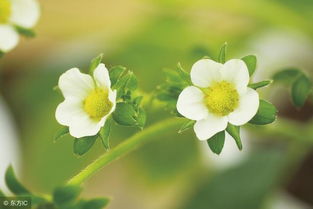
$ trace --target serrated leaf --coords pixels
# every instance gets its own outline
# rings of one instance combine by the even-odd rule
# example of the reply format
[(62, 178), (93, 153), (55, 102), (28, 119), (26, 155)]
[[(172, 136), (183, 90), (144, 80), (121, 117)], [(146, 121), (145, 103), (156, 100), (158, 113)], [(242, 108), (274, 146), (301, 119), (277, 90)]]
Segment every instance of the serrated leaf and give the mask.
[(285, 69), (278, 72), (273, 75), (273, 79), (275, 82), (279, 82), (285, 84), (285, 85), (289, 85), (294, 82), (297, 77), (303, 73), (299, 70), (294, 68), (288, 68), (290, 69)]
[(111, 81), (111, 85), (113, 89), (114, 89), (117, 82), (122, 76), (126, 71), (126, 68), (122, 66), (115, 66), (111, 68), (109, 72), (110, 79)]
[(144, 125), (145, 127), (146, 121), (146, 113), (143, 108), (139, 108), (138, 111), (136, 119), (137, 122), (137, 126), (142, 129), (143, 129)]
[(302, 107), (305, 103), (308, 97), (312, 91), (312, 83), (309, 78), (305, 75), (303, 74), (296, 79), (292, 85), (291, 92), (293, 104), (297, 107)]
[(242, 144), (240, 134), (240, 128), (239, 126), (235, 126), (229, 123), (228, 124), (226, 131), (232, 136), (233, 140), (234, 139), (239, 150), (242, 150)]
[(250, 55), (246, 56), (240, 59), (244, 61), (247, 66), (249, 72), (250, 78), (253, 75), (256, 69), (257, 61), (257, 59), (255, 55)]
[(219, 63), (225, 63), (226, 59), (226, 53), (227, 47), (227, 43), (225, 42), (222, 46), (219, 53), (218, 60)]
[(21, 35), (28, 37), (32, 37), (31, 38), (36, 36), (35, 32), (33, 30), (19, 26), (15, 25), (15, 28), (17, 32)]
[(98, 137), (98, 135), (94, 135), (96, 136), (90, 136), (79, 138), (74, 140), (73, 151), (76, 155), (82, 156), (83, 155), (90, 150), (92, 146), (93, 146), (95, 142)]
[(56, 133), (54, 138), (54, 142), (55, 142), (59, 139), (60, 139), (69, 133), (69, 128), (67, 127), (63, 127), (59, 129)]
[(207, 142), (212, 152), (219, 155), (221, 152), (223, 148), (225, 140), (225, 131), (222, 131), (218, 133), (214, 135), (214, 136), (207, 140)]
[(264, 100), (260, 100), (260, 103), (259, 108), (256, 114), (249, 122), (249, 123), (257, 125), (264, 125), (269, 124), (275, 121), (276, 119), (277, 111), (276, 107), (272, 104)]
[(106, 150), (109, 150), (110, 148), (110, 141), (109, 141), (111, 129), (112, 121), (112, 119), (110, 118), (106, 120), (105, 125), (101, 128), (100, 132), (100, 136), (102, 143)]
[(82, 209), (102, 209), (106, 207), (108, 205), (110, 200), (107, 198), (97, 198), (93, 199), (86, 201), (83, 205)]
[(181, 133), (191, 128), (195, 123), (195, 121), (189, 120), (185, 122), (181, 127), (178, 132), (179, 133)]
[(53, 194), (53, 198), (54, 202), (58, 205), (65, 205), (70, 203), (74, 201), (79, 195), (81, 191), (81, 189), (79, 186), (73, 185), (67, 185), (65, 186), (64, 186), (56, 188)]
[(31, 193), (17, 180), (17, 179), (12, 166), (9, 166), (5, 174), (5, 181), (7, 186), (12, 193), (18, 195), (26, 195)]
[(103, 58), (103, 53), (100, 54), (96, 57), (92, 59), (90, 65), (89, 70), (91, 75), (92, 75), (94, 71), (101, 62)]
[(136, 119), (136, 111), (132, 104), (125, 103), (119, 103), (116, 105), (116, 109), (113, 113), (113, 118), (118, 124), (128, 126), (134, 126), (137, 124)]
[(249, 84), (248, 87), (249, 87), (256, 90), (256, 89), (261, 88), (267, 86), (272, 83), (272, 80), (265, 80), (260, 82)]

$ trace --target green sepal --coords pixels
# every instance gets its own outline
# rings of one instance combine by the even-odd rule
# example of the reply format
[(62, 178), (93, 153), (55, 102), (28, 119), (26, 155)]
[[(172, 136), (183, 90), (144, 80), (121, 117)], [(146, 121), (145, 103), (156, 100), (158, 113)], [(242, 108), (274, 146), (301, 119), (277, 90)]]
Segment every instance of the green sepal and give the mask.
[(98, 137), (98, 135), (94, 135), (96, 136), (90, 136), (74, 139), (73, 150), (74, 154), (79, 155), (77, 156), (81, 156), (83, 155), (91, 149), (95, 142)]
[(53, 200), (55, 204), (60, 206), (67, 205), (71, 203), (75, 200), (77, 199), (81, 192), (81, 188), (79, 186), (75, 185), (68, 185), (60, 187), (59, 187), (54, 190), (53, 195)]
[(274, 81), (271, 80), (265, 80), (260, 82), (249, 84), (248, 87), (249, 87), (256, 90), (256, 89), (268, 86), (269, 85)]
[(124, 102), (121, 102), (116, 105), (116, 109), (113, 114), (113, 118), (118, 124), (126, 126), (136, 126), (142, 129), (145, 124), (146, 120), (146, 115), (145, 111), (141, 108), (136, 107), (134, 104), (132, 104)]
[(109, 198), (95, 198), (84, 202), (82, 206), (82, 209), (102, 209), (104, 208), (109, 204), (110, 200)]
[(99, 134), (103, 145), (106, 150), (109, 150), (110, 148), (110, 140), (109, 142), (110, 136), (112, 121), (112, 119), (110, 118), (108, 118), (105, 123), (103, 127), (101, 129)]
[(250, 78), (254, 73), (256, 69), (257, 61), (257, 59), (255, 55), (250, 55), (246, 56), (240, 59), (244, 61), (247, 66), (249, 73)]
[(66, 135), (69, 134), (69, 128), (67, 127), (63, 127), (59, 129), (56, 133), (54, 138), (54, 142), (58, 141), (60, 139)]
[(182, 80), (186, 82), (188, 85), (192, 85), (190, 74), (185, 71), (182, 66), (181, 63), (178, 63), (177, 65), (177, 69), (176, 71)]
[(189, 120), (187, 121), (184, 123), (183, 123), (178, 132), (179, 134), (189, 129), (194, 125), (196, 121)]
[(229, 123), (228, 124), (228, 125), (226, 129), (226, 130), (232, 137), (234, 139), (239, 150), (242, 150), (242, 144), (240, 134), (240, 126), (235, 126)]
[(5, 181), (7, 186), (12, 193), (16, 195), (29, 195), (31, 194), (17, 179), (12, 166), (9, 166), (7, 170), (6, 169), (5, 177)]
[(226, 61), (226, 55), (227, 45), (228, 45), (226, 41), (222, 46), (219, 53), (218, 58), (218, 62), (221, 63), (225, 63)]
[(92, 59), (90, 64), (89, 71), (91, 75), (92, 75), (94, 71), (97, 67), (102, 61), (103, 57), (103, 53), (100, 54), (96, 57)]
[(269, 124), (275, 121), (276, 119), (277, 114), (277, 110), (275, 106), (272, 104), (264, 100), (260, 100), (259, 108), (256, 114), (249, 122), (249, 123), (257, 125), (264, 125)]
[(139, 108), (137, 112), (137, 118), (136, 116), (137, 124), (136, 126), (140, 128), (141, 129), (143, 129), (146, 123), (147, 118), (145, 110), (143, 108)]
[(31, 29), (26, 28), (16, 25), (15, 24), (15, 28), (17, 32), (21, 35), (23, 35), (23, 36), (32, 38), (36, 36), (36, 33)]
[(291, 90), (291, 94), (293, 103), (296, 107), (302, 107), (305, 103), (307, 99), (312, 91), (312, 83), (311, 81), (306, 75), (302, 74), (293, 82)]
[(213, 136), (209, 139), (208, 138), (207, 142), (212, 152), (218, 155), (220, 154), (223, 148), (225, 140), (225, 131), (220, 131), (222, 132), (219, 132)]
[(297, 78), (302, 74), (303, 74), (299, 69), (293, 68), (288, 68), (275, 73), (273, 76), (273, 81), (274, 79), (275, 83), (281, 83), (287, 85), (291, 85), (296, 79)]
[(110, 81), (111, 79), (111, 85), (112, 89), (115, 89), (115, 86), (117, 82), (122, 76), (126, 71), (126, 68), (122, 66), (113, 66), (109, 71)]

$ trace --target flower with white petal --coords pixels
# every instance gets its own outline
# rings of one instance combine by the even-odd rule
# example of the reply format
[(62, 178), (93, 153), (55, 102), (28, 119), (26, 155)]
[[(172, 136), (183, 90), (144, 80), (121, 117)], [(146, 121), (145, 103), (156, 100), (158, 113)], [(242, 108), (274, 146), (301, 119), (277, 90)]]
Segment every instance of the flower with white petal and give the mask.
[(197, 121), (193, 127), (197, 137), (201, 140), (205, 140), (209, 139), (217, 133), (226, 129), (228, 123), (238, 126), (245, 124), (253, 118), (257, 112), (259, 105), (259, 95), (255, 90), (248, 87), (249, 79), (249, 72), (245, 63), (239, 59), (233, 59), (228, 61), (224, 64), (218, 63), (209, 59), (203, 59), (198, 61), (192, 66), (191, 73), (191, 80), (194, 86), (188, 86), (179, 95), (177, 103), (177, 109), (180, 114), (189, 119)]
[(40, 14), (40, 9), (37, 0), (0, 0), (0, 51), (7, 52), (14, 48), (18, 44), (19, 40), (19, 35), (15, 27), (19, 27), (27, 29), (31, 29), (37, 22), (39, 18)]
[(59, 87), (62, 92), (65, 99), (57, 108), (56, 113), (56, 118), (59, 123), (70, 128), (69, 129), (70, 135), (77, 138), (96, 135), (104, 125), (108, 117), (115, 110), (116, 104), (116, 90), (111, 90), (111, 83), (108, 71), (104, 64), (100, 63), (95, 69), (92, 76), (80, 72), (79, 69), (75, 68), (70, 69), (60, 76), (58, 84)]

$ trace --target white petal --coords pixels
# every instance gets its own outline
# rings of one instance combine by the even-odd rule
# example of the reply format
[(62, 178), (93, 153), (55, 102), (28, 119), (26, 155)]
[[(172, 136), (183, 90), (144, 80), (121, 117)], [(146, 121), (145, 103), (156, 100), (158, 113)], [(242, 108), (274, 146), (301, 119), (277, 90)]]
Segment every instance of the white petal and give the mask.
[(74, 137), (79, 138), (87, 136), (92, 136), (97, 134), (100, 130), (103, 125), (104, 125), (106, 118), (104, 118), (100, 121), (96, 121), (91, 119), (86, 112), (85, 114), (81, 114), (75, 115), (69, 126), (69, 131), (71, 136), (72, 135)]
[(98, 86), (100, 86), (110, 88), (111, 84), (111, 83), (108, 70), (107, 69), (103, 63), (102, 63), (98, 65), (94, 71), (94, 75), (93, 75), (96, 82)]
[(18, 44), (19, 40), (19, 36), (18, 34), (12, 26), (6, 25), (0, 25), (0, 51), (5, 52), (7, 52), (11, 50)]
[(204, 96), (203, 92), (198, 88), (193, 86), (189, 86), (184, 89), (180, 94), (178, 98), (177, 105), (177, 110), (180, 114), (189, 119), (194, 120), (200, 120), (206, 117), (208, 113), (208, 109), (207, 108), (203, 102)]
[(11, 0), (12, 6), (12, 15), (10, 19), (12, 23), (25, 28), (32, 28), (37, 22), (39, 18), (40, 14), (40, 9), (37, 0)]
[(198, 139), (202, 140), (206, 140), (210, 138), (216, 134), (217, 133), (226, 129), (228, 122), (227, 117), (221, 117), (210, 114), (209, 114), (207, 118), (197, 121), (195, 125), (194, 126), (194, 130)]
[(220, 78), (220, 70), (223, 65), (212, 60), (208, 59), (203, 59), (198, 61), (192, 66), (191, 73), (191, 79), (193, 84), (200, 87), (204, 88), (209, 87), (213, 80), (214, 81), (218, 81)]
[(244, 93), (246, 90), (247, 86), (249, 82), (249, 73), (248, 69), (246, 65), (242, 60), (238, 59), (233, 59), (226, 62), (221, 69), (222, 79), (223, 80), (229, 81), (233, 83), (236, 87), (239, 93)]
[(258, 93), (254, 90), (250, 88), (247, 88), (247, 92), (244, 94), (240, 96), (239, 105), (239, 107), (233, 112), (228, 115), (229, 121), (231, 124), (239, 126), (244, 124), (251, 120), (255, 115), (256, 114), (259, 107), (259, 97)]
[(88, 96), (88, 93), (94, 89), (94, 83), (93, 79), (89, 75), (81, 73), (78, 68), (72, 68), (64, 73), (60, 76), (58, 85), (62, 92), (65, 98), (79, 98), (83, 99)]
[(55, 116), (57, 121), (62, 125), (69, 126), (71, 122), (76, 115), (85, 114), (84, 110), (83, 109), (83, 102), (79, 100), (70, 99), (66, 99), (60, 104), (58, 106), (56, 110)]

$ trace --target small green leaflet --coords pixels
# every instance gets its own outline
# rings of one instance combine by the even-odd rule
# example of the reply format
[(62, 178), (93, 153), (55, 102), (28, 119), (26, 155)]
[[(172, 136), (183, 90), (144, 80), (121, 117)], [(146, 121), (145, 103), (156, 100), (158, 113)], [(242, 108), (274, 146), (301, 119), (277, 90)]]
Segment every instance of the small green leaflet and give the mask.
[(246, 56), (240, 59), (244, 61), (247, 66), (249, 72), (250, 78), (253, 75), (256, 69), (257, 61), (257, 59), (255, 55), (250, 55)]
[(268, 86), (270, 84), (274, 81), (271, 80), (265, 80), (260, 82), (249, 84), (248, 87), (249, 87), (256, 90), (256, 89)]
[(15, 25), (15, 28), (19, 34), (24, 36), (27, 37), (32, 38), (36, 36), (35, 32), (33, 30), (26, 28), (24, 28), (20, 26)]
[(282, 83), (286, 85), (290, 85), (295, 81), (298, 76), (302, 74), (302, 73), (299, 69), (293, 68), (287, 68), (289, 69), (285, 69), (278, 72), (273, 75), (273, 80), (276, 82)]
[(98, 137), (98, 135), (94, 135), (96, 136), (89, 136), (76, 139), (74, 139), (73, 151), (75, 155), (81, 156), (85, 154), (85, 153), (89, 151), (94, 144), (96, 140)]
[(222, 46), (219, 53), (218, 60), (219, 63), (225, 63), (226, 59), (226, 55), (227, 45), (228, 45), (226, 41)]
[(110, 200), (111, 199), (105, 198), (94, 198), (96, 199), (92, 199), (87, 201), (83, 203), (82, 209), (101, 209), (105, 207), (109, 204)]
[(312, 91), (312, 83), (309, 78), (305, 75), (304, 74), (300, 76), (299, 76), (294, 82), (291, 89), (292, 100), (294, 105), (297, 107), (302, 107), (305, 103), (308, 97)]
[(272, 104), (264, 100), (260, 100), (259, 108), (256, 114), (249, 122), (249, 123), (257, 125), (264, 125), (269, 124), (275, 121), (276, 119), (277, 111), (276, 107)]
[(218, 156), (221, 152), (223, 148), (225, 140), (225, 131), (222, 131), (218, 133), (214, 135), (214, 136), (207, 140), (207, 142), (209, 146), (213, 153), (218, 154)]
[(114, 88), (115, 86), (118, 81), (126, 71), (127, 69), (125, 67), (121, 66), (116, 66), (112, 67), (109, 71), (109, 74), (111, 82), (111, 85), (114, 90)]
[(5, 181), (7, 186), (12, 193), (16, 195), (27, 195), (31, 193), (17, 180), (17, 179), (12, 166), (9, 166), (5, 174)]
[(69, 133), (69, 128), (67, 127), (63, 127), (57, 131), (54, 138), (54, 142), (59, 141), (57, 140), (63, 137)]
[(178, 133), (181, 133), (191, 128), (195, 123), (195, 121), (189, 120), (184, 123), (183, 124), (179, 130)]
[(136, 126), (142, 129), (145, 124), (146, 120), (146, 116), (145, 111), (141, 108), (136, 107), (136, 104), (132, 104), (124, 102), (121, 102), (116, 105), (116, 109), (113, 114), (113, 118), (118, 124), (126, 126)]
[(109, 150), (110, 148), (110, 140), (109, 142), (111, 127), (112, 123), (112, 119), (110, 118), (106, 120), (105, 125), (101, 128), (100, 132), (100, 136), (102, 143), (106, 150)]

